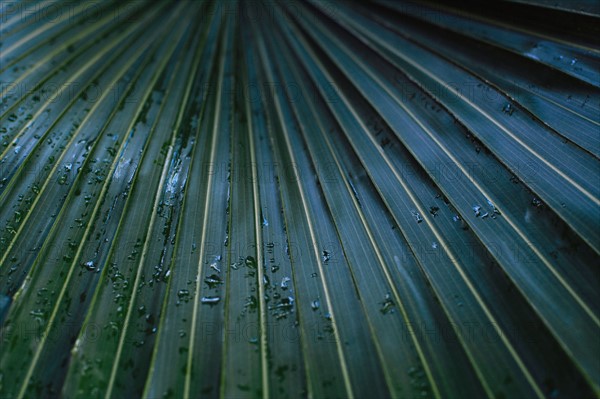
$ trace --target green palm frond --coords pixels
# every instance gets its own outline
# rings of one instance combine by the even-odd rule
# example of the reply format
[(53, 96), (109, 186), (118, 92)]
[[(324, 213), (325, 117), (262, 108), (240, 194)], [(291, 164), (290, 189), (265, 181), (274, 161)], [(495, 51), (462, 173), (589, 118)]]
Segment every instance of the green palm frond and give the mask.
[(419, 1), (325, 2), (194, 1), (166, 2), (44, 2), (0, 3), (0, 398), (61, 397), (121, 397), (498, 398), (576, 398), (600, 396), (600, 258), (600, 47), (597, 42), (600, 10), (595, 2), (505, 0), (494, 4)]

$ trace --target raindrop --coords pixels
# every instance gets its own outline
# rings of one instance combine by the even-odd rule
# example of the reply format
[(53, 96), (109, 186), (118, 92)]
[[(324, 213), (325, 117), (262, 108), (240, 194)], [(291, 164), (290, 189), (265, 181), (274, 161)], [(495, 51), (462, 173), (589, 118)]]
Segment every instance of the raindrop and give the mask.
[(246, 266), (253, 269), (256, 269), (257, 267), (255, 258), (251, 256), (247, 256), (249, 257), (246, 257), (245, 262)]
[(291, 296), (289, 296), (285, 298), (282, 298), (281, 303), (278, 305), (279, 307), (288, 308), (288, 309), (292, 307), (294, 302), (294, 298)]
[(513, 114), (514, 110), (510, 103), (507, 103), (503, 108), (503, 112), (509, 115), (509, 116)]
[(270, 309), (274, 310), (274, 316), (278, 319), (285, 318), (292, 310), (294, 302), (294, 298), (291, 296), (287, 296), (289, 297), (282, 298), (278, 304), (272, 308)]
[(216, 296), (207, 296), (201, 298), (201, 303), (204, 304), (212, 305), (216, 304), (220, 301), (220, 297)]
[(289, 281), (291, 281), (292, 280), (288, 277), (283, 277), (283, 278), (280, 285), (282, 289), (286, 290), (286, 289), (290, 288), (288, 286)]
[(221, 279), (218, 275), (214, 274), (212, 274), (204, 279), (204, 281), (208, 286), (210, 289), (214, 288), (220, 284), (222, 284), (222, 280)]
[(251, 310), (255, 310), (258, 306), (258, 301), (256, 297), (252, 295), (252, 296), (247, 297), (246, 304), (245, 302), (244, 307), (248, 308)]
[[(500, 212), (491, 200), (487, 199), (486, 200), (487, 202), (490, 207), (492, 208), (493, 212), (494, 215), (498, 215), (502, 214)], [(482, 216), (482, 218), (484, 217), (486, 216)], [(492, 217), (495, 218), (495, 216)]]
[(219, 274), (221, 271), (219, 267), (218, 268), (217, 262), (213, 262), (210, 264), (210, 268), (218, 272)]
[(185, 289), (183, 289), (178, 291), (177, 295), (179, 299), (179, 300), (183, 300), (186, 302), (190, 301), (189, 300), (190, 293), (189, 290)]
[(311, 302), (311, 307), (313, 311), (315, 311), (319, 309), (320, 305), (320, 301), (318, 299)]
[(391, 298), (391, 296), (388, 292), (385, 297), (384, 301), (381, 303), (382, 307), (380, 308), (380, 312), (384, 314), (392, 313), (395, 305)]
[(421, 223), (423, 220), (422, 216), (419, 213), (414, 210), (413, 209), (412, 214), (415, 219), (417, 223)]
[(35, 319), (39, 319), (43, 320), (43, 319), (45, 315), (44, 311), (40, 309), (36, 309), (38, 310), (34, 310), (30, 311), (30, 315), (34, 317)]
[(330, 252), (323, 250), (322, 253), (322, 258), (323, 262), (327, 263), (330, 260), (331, 256)]
[(543, 206), (543, 202), (539, 199), (537, 197), (533, 197), (531, 203), (534, 206), (538, 208), (541, 208)]
[(89, 262), (85, 262), (83, 266), (88, 270), (91, 271), (95, 270), (95, 265), (93, 261), (87, 261)]
[(474, 212), (476, 217), (479, 217), (481, 214), (481, 206), (479, 205), (474, 205), (472, 208)]

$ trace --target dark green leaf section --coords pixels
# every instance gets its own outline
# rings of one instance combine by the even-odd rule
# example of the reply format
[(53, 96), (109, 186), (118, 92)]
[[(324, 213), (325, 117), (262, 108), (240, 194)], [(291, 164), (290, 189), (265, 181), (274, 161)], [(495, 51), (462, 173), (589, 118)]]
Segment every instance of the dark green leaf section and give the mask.
[(162, 2), (29, 2), (0, 4), (0, 397), (14, 398), (45, 397), (89, 398), (158, 397), (462, 398), (591, 397), (600, 395), (600, 256), (600, 155), (598, 8), (593, 2), (506, 1), (484, 7), (479, 2), (299, 2), (226, 1)]

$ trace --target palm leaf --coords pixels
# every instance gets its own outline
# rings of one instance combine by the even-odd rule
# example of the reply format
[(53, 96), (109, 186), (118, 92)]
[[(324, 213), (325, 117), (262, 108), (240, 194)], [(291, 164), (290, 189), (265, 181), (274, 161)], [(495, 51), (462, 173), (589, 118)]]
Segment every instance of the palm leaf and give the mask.
[(490, 6), (380, 1), (369, 3), (308, 1), (304, 3), (221, 2), (201, 1), (130, 3), (42, 2), (0, 4), (0, 99), (0, 391), (2, 397), (396, 397), (594, 397), (600, 394), (599, 252), (599, 155), (597, 8), (591, 3), (505, 1)]

